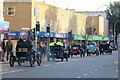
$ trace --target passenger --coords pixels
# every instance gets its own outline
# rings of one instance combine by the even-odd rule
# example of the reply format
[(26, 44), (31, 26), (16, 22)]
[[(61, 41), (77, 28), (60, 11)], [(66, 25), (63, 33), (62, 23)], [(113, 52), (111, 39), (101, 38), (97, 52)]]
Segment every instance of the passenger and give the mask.
[(32, 51), (32, 46), (33, 48), (32, 42), (29, 37), (28, 37), (26, 41), (25, 40), (25, 44), (28, 49), (28, 51), (32, 52), (30, 51)]
[(24, 42), (22, 38), (19, 38), (18, 42), (17, 40), (16, 51), (18, 51), (18, 47), (21, 46), (23, 46), (22, 42), (23, 44)]

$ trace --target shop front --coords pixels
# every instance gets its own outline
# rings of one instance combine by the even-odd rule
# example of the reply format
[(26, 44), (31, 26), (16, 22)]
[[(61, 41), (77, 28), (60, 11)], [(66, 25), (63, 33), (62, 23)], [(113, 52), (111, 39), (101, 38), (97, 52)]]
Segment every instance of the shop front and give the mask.
[(9, 32), (9, 22), (0, 22), (0, 40), (2, 40), (5, 36), (5, 34)]

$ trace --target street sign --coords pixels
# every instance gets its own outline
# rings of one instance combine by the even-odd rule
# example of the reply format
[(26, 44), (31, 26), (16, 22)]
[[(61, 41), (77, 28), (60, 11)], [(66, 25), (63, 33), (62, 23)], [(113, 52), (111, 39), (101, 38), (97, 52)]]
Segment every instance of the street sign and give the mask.
[(40, 15), (40, 8), (36, 7), (35, 9), (34, 7), (34, 16), (39, 17)]

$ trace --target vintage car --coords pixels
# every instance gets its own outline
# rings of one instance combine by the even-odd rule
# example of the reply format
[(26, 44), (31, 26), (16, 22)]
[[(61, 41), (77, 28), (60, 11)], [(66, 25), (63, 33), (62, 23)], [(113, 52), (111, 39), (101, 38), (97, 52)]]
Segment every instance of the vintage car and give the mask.
[(95, 42), (91, 42), (87, 44), (87, 56), (90, 56), (92, 54), (96, 54), (97, 57), (99, 54), (99, 49), (96, 44)]
[(65, 57), (66, 60), (67, 62), (69, 57), (68, 56), (67, 57), (68, 53), (67, 51), (64, 51), (63, 46), (63, 44), (61, 45), (57, 43), (53, 43), (55, 42), (51, 43), (50, 43), (49, 47), (50, 45), (50, 53), (48, 50), (47, 55), (47, 59), (49, 62), (51, 57), (53, 61), (56, 59), (61, 59), (61, 61), (63, 61)]
[(75, 44), (71, 46), (71, 49), (70, 54), (72, 58), (73, 56), (74, 55), (80, 55), (80, 46), (77, 44)]

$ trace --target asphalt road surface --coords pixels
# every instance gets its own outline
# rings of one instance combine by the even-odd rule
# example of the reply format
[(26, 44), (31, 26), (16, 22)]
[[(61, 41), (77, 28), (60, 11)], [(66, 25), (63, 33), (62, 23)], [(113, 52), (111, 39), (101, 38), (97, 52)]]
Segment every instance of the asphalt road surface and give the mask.
[(10, 67), (8, 63), (6, 64), (0, 64), (1, 67), (2, 65), (2, 69), (0, 69), (2, 72), (2, 77), (5, 78), (118, 78), (118, 52), (116, 51), (114, 51), (112, 55), (104, 54), (106, 55), (94, 56), (96, 55), (88, 56), (84, 57), (86, 58), (80, 58), (80, 56), (73, 56), (73, 58), (69, 58), (69, 60), (68, 61), (64, 60), (62, 63), (58, 58), (58, 60), (52, 61), (52, 59), (49, 63), (45, 58), (43, 61), (41, 65), (42, 66), (37, 66), (37, 64), (34, 65), (34, 67), (30, 67), (28, 62), (24, 63), (22, 66), (18, 66), (18, 65), (16, 62), (14, 67)]

